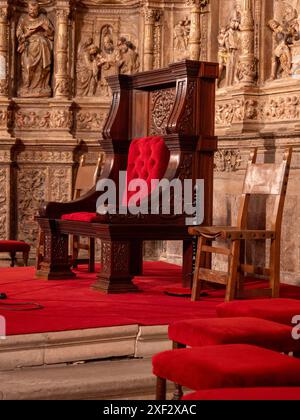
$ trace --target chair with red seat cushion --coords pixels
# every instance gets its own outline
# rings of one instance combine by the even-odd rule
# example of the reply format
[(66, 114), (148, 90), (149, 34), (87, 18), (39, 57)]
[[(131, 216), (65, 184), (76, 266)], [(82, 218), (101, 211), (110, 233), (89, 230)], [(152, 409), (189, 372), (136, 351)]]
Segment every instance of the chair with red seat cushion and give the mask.
[(11, 257), (11, 267), (14, 267), (16, 254), (17, 252), (21, 252), (23, 254), (23, 258), (24, 264), (26, 267), (28, 265), (28, 261), (30, 249), (30, 245), (26, 243), (21, 241), (9, 240), (0, 240), (0, 252), (2, 252), (9, 253)]
[(239, 300), (221, 304), (217, 306), (216, 310), (219, 317), (253, 317), (260, 318), (288, 325), (291, 325), (292, 319), (295, 315), (300, 315), (300, 300), (280, 298), (274, 298), (276, 299), (240, 300)]
[(153, 368), (153, 373), (157, 378), (157, 400), (164, 400), (166, 397), (166, 380), (185, 386), (192, 390), (198, 391), (207, 389), (228, 388), (244, 388), (278, 386), (300, 386), (300, 360), (263, 348), (242, 344), (235, 344), (233, 345), (224, 345), (188, 348), (184, 349), (165, 351), (154, 356), (152, 360)]
[(188, 394), (183, 397), (182, 400), (200, 400), (198, 401), (212, 400), (216, 401), (218, 400), (222, 401), (226, 400), (237, 401), (237, 400), (260, 401), (264, 400), (271, 401), (275, 401), (292, 400), (290, 401), (300, 400), (300, 387), (261, 387), (259, 388), (231, 388), (208, 390), (204, 390), (191, 393)]
[(169, 338), (174, 342), (193, 347), (199, 347), (212, 345), (233, 344), (250, 344), (285, 353), (300, 351), (300, 340), (294, 340), (292, 336), (292, 327), (267, 320), (248, 317), (237, 317), (235, 318), (213, 318), (203, 319), (185, 320), (172, 323), (169, 327)]
[[(45, 257), (40, 269), (36, 273), (38, 277), (60, 280), (75, 277), (75, 273), (71, 271), (68, 256), (68, 235), (86, 236), (101, 239), (101, 270), (93, 287), (105, 293), (120, 293), (137, 291), (137, 287), (132, 281), (134, 276), (142, 274), (143, 250), (143, 241), (177, 240), (183, 242), (183, 263), (182, 278), (183, 286), (189, 287), (192, 273), (192, 247), (193, 239), (188, 233), (188, 224), (193, 222), (196, 211), (183, 205), (182, 215), (177, 213), (179, 199), (174, 203), (176, 195), (172, 186), (170, 193), (170, 211), (166, 211), (162, 198), (165, 183), (153, 194), (152, 180), (178, 181), (204, 179), (204, 217), (206, 225), (212, 222), (212, 193), (214, 152), (217, 148), (217, 140), (214, 134), (214, 118), (207, 119), (207, 115), (213, 115), (215, 106), (215, 81), (217, 77), (217, 64), (187, 60), (179, 63), (170, 64), (167, 68), (131, 75), (118, 75), (107, 78), (113, 97), (108, 115), (103, 127), (101, 141), (101, 148), (105, 153), (105, 162), (97, 186), (79, 199), (65, 203), (51, 202), (44, 205), (37, 220), (46, 238)], [(106, 188), (108, 184), (116, 191), (116, 201), (108, 199)], [(136, 191), (125, 192), (127, 184), (138, 179)], [(156, 202), (146, 206), (148, 196), (157, 198)], [(120, 181), (120, 172), (125, 172), (127, 168), (127, 180)], [(144, 180), (147, 187), (139, 191), (140, 180)], [(127, 213), (119, 210), (125, 202), (128, 208)], [(146, 203), (142, 210), (131, 205), (136, 201), (137, 206)], [(117, 210), (103, 213), (103, 208)], [(167, 106), (161, 106), (162, 100), (167, 101)], [(91, 214), (97, 211), (97, 216), (95, 220)], [(180, 198), (184, 198), (183, 191)]]

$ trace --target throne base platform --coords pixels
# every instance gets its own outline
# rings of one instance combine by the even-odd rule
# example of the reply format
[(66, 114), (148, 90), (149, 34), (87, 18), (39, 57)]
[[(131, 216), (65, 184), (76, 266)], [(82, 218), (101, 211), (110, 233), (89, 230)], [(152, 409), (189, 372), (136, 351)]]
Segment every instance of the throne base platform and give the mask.
[[(140, 292), (135, 293), (107, 295), (91, 288), (95, 281), (96, 274), (87, 273), (86, 267), (78, 267), (76, 279), (64, 281), (47, 281), (35, 278), (34, 267), (0, 268), (0, 292), (6, 292), (8, 299), (0, 302), (0, 315), (5, 316), (7, 327), (7, 339), (0, 339), (0, 399), (154, 399), (155, 382), (151, 368), (151, 355), (172, 347), (167, 335), (168, 324), (178, 320), (196, 318), (216, 317), (216, 306), (224, 301), (224, 290), (209, 291), (200, 301), (192, 302), (189, 297), (178, 297), (169, 295), (165, 291), (181, 286), (181, 267), (162, 262), (144, 262), (144, 275), (134, 279), (134, 283)], [(281, 289), (281, 297), (300, 299), (300, 288), (282, 284)], [(8, 310), (26, 302), (43, 305), (43, 309), (27, 311)], [(264, 282), (256, 281), (248, 287), (264, 286)]]

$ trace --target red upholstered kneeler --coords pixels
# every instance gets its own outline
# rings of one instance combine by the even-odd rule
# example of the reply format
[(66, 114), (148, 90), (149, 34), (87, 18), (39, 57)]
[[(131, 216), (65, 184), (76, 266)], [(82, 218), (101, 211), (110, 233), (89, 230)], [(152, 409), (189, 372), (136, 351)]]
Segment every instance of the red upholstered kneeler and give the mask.
[(231, 344), (250, 344), (285, 353), (294, 352), (300, 352), (300, 340), (294, 340), (292, 337), (292, 328), (282, 324), (262, 319), (246, 317), (238, 317), (234, 318), (219, 318), (186, 320), (173, 323), (169, 326), (169, 337), (173, 342), (192, 347), (198, 347), (214, 345)]
[(185, 395), (181, 400), (198, 400), (202, 401), (209, 400), (267, 400), (269, 401), (274, 400), (294, 400), (300, 400), (300, 387), (278, 387), (274, 388), (266, 387), (268, 388), (263, 387), (259, 388), (231, 388), (199, 391)]
[(26, 243), (21, 241), (9, 240), (0, 240), (0, 252), (2, 252), (9, 253), (11, 257), (11, 267), (14, 267), (16, 254), (17, 252), (21, 252), (23, 253), (23, 257), (24, 265), (27, 266), (28, 264), (29, 253), (30, 249), (30, 245)]
[(219, 317), (255, 317), (270, 320), (291, 326), (292, 318), (296, 315), (300, 315), (300, 300), (290, 299), (278, 298), (276, 299), (242, 300), (234, 301), (218, 305), (216, 309)]
[(157, 377), (157, 400), (164, 400), (166, 397), (166, 379), (196, 391), (205, 389), (257, 387), (280, 386), (300, 386), (300, 360), (263, 348), (242, 344), (236, 344), (234, 345), (224, 345), (200, 347), (167, 351), (158, 354), (153, 357), (153, 372)]

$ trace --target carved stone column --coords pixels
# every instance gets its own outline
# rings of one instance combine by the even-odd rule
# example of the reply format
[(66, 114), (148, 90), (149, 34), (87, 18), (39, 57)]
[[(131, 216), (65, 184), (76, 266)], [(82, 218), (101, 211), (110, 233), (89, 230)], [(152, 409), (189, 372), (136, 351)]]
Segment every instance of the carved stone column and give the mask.
[(252, 6), (252, 0), (243, 0), (241, 12), (241, 23), (240, 27), (241, 45), (241, 54), (239, 60), (237, 71), (237, 77), (241, 84), (245, 86), (250, 86), (254, 85), (257, 75), (256, 62), (254, 52), (254, 22)]
[(144, 16), (144, 70), (152, 70), (154, 66), (154, 37), (155, 23), (159, 20), (161, 15), (161, 11), (156, 9), (151, 9), (145, 6), (143, 10)]
[(55, 97), (68, 98), (69, 94), (69, 86), (68, 63), (68, 22), (70, 10), (70, 6), (69, 1), (60, 1), (56, 3), (58, 7), (56, 12), (57, 20), (56, 36), (55, 57), (56, 62), (55, 77)]
[(201, 44), (201, 23), (200, 16), (202, 7), (207, 4), (207, 0), (186, 0), (186, 5), (191, 8), (190, 16), (191, 22), (191, 26), (189, 42), (189, 58), (192, 60), (200, 60)]
[(7, 17), (8, 13), (8, 1), (0, 1), (0, 97), (7, 97), (8, 93), (8, 78), (7, 71), (8, 65), (7, 67), (8, 43), (8, 21)]

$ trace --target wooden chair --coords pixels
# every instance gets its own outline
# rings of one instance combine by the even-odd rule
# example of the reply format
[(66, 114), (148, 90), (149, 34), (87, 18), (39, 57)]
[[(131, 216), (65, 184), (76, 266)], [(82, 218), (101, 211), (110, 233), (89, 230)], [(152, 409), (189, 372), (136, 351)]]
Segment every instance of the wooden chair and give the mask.
[[(85, 194), (95, 185), (100, 174), (101, 167), (103, 163), (104, 157), (104, 153), (100, 153), (98, 159), (96, 166), (86, 164), (86, 155), (81, 156), (80, 162), (77, 173), (76, 178), (74, 189), (73, 200), (75, 200), (79, 198)], [(70, 240), (71, 258), (73, 268), (77, 268), (78, 264), (84, 264), (88, 262), (88, 272), (95, 272), (95, 238), (88, 237), (88, 243), (86, 244), (80, 242), (80, 237), (76, 235), (70, 235), (69, 240)], [(88, 251), (88, 259), (78, 259), (79, 251), (84, 250)]]
[[(86, 164), (86, 155), (81, 156), (80, 162), (78, 168), (75, 181), (73, 198), (74, 200), (78, 199), (89, 191), (95, 186), (100, 173), (104, 158), (104, 153), (100, 153), (96, 165)], [(88, 263), (88, 272), (95, 272), (95, 238), (88, 237), (88, 243), (86, 244), (80, 242), (80, 236), (76, 235), (70, 235), (69, 238), (70, 242), (71, 258), (72, 265), (75, 269), (79, 263), (83, 264)], [(44, 253), (44, 237), (41, 230), (39, 228), (36, 269), (40, 269)], [(82, 250), (88, 250), (88, 259), (78, 259), (79, 251)]]
[[(192, 301), (199, 299), (202, 281), (225, 285), (226, 289), (225, 301), (230, 301), (236, 298), (261, 296), (270, 296), (274, 298), (279, 296), (280, 280), (280, 246), (282, 218), (292, 153), (292, 147), (285, 151), (282, 163), (270, 163), (256, 164), (257, 148), (251, 154), (247, 166), (238, 218), (236, 227), (191, 227), (188, 233), (198, 237), (197, 251), (193, 283)], [(270, 219), (270, 230), (247, 230), (247, 221), (249, 202), (251, 195), (271, 195), (275, 197), (273, 213)], [(267, 269), (244, 263), (241, 248), (245, 241), (256, 241), (258, 240), (270, 240), (270, 267)], [(269, 278), (269, 288), (244, 291), (243, 276), (246, 273), (253, 275), (262, 275)], [(228, 272), (213, 271), (209, 267), (210, 254), (220, 254), (228, 256)], [(230, 247), (212, 246), (212, 242), (218, 239), (230, 241)]]

